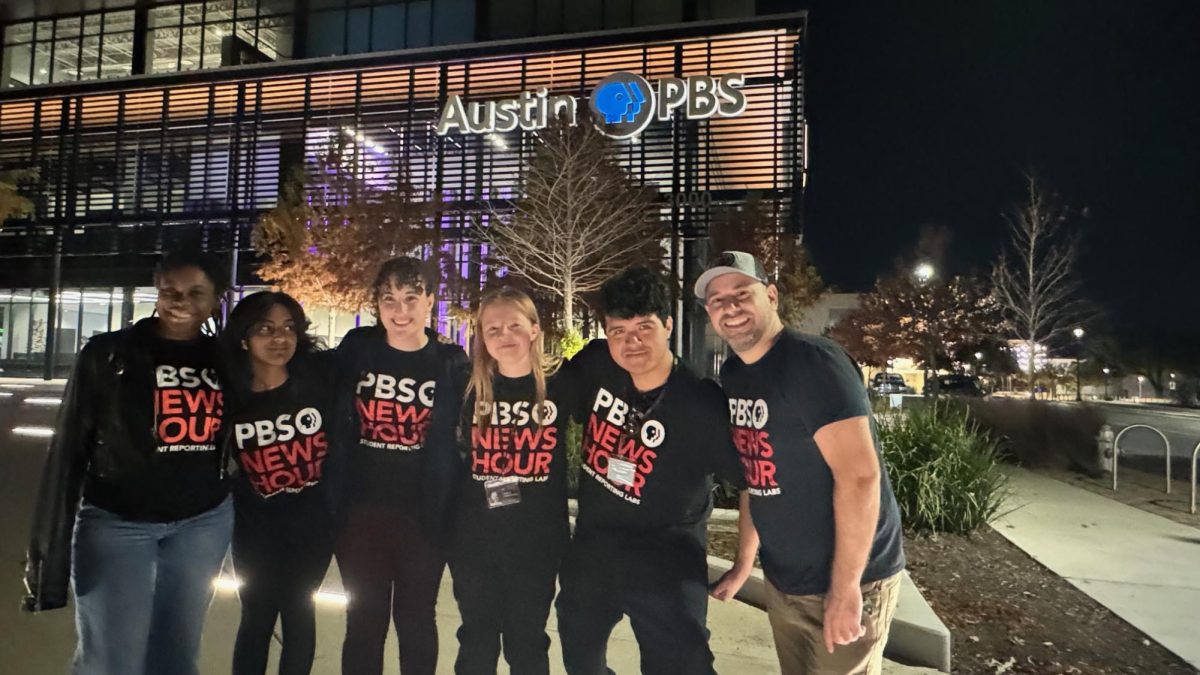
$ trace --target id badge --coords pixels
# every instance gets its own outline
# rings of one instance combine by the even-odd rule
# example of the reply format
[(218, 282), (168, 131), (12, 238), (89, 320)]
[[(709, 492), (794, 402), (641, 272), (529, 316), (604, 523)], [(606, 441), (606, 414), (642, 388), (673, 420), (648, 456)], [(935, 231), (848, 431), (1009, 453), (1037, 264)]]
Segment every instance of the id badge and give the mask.
[(513, 505), (520, 503), (520, 490), (519, 479), (515, 476), (491, 480), (484, 483), (484, 488), (487, 504), (490, 509)]
[(636, 472), (636, 468), (634, 463), (622, 459), (614, 458), (609, 458), (608, 463), (607, 476), (614, 485), (633, 486)]

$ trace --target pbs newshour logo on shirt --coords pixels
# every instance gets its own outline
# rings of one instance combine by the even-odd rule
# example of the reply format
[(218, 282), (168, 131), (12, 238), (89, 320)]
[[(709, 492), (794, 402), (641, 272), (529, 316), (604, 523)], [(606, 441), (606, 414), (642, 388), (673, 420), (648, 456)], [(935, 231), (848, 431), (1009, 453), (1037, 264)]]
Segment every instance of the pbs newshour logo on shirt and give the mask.
[(769, 417), (768, 404), (762, 399), (753, 400), (745, 399), (731, 399), (729, 400), (730, 412), (730, 422), (735, 426), (745, 428), (753, 428), (761, 431), (767, 424)]

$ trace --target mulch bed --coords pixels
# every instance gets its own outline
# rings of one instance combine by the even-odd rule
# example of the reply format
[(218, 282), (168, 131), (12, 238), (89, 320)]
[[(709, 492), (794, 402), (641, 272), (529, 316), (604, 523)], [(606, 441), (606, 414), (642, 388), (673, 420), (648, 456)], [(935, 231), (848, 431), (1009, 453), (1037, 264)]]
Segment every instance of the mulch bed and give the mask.
[[(1061, 578), (1049, 571), (994, 531), (988, 528), (970, 537), (943, 535), (935, 537), (906, 537), (909, 572), (931, 606), (951, 631), (953, 640), (954, 673), (1000, 675), (1116, 674), (1161, 675), (1197, 673), (1194, 669)], [(731, 559), (736, 546), (736, 535), (716, 532), (710, 535), (709, 553)]]

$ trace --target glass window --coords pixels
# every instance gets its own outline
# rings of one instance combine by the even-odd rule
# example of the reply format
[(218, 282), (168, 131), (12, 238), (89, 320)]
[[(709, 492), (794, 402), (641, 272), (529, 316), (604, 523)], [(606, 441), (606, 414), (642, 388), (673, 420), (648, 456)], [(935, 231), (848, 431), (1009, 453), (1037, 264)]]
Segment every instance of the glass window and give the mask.
[(374, 7), (371, 25), (371, 50), (378, 51), (401, 49), (405, 47), (404, 38), (406, 33), (405, 26), (405, 7), (399, 3)]
[(52, 81), (56, 82), (73, 81), (79, 79), (79, 43), (75, 40), (68, 41), (56, 41), (54, 45)]
[(316, 11), (309, 14), (309, 36), (305, 56), (310, 57), (319, 57), (340, 54), (344, 53), (345, 27), (346, 16), (344, 11), (340, 10), (332, 11)]
[[(437, 0), (433, 9), (433, 43), (438, 45), (472, 42), (475, 38), (476, 18), (475, 0)], [(575, 0), (570, 0), (571, 12), (575, 11)]]
[(50, 82), (50, 74), (51, 42), (41, 42), (35, 44), (34, 61), (34, 66), (32, 76), (32, 84), (44, 84)]
[[(128, 75), (132, 68), (132, 52), (134, 13), (131, 9), (108, 12), (93, 12), (77, 16), (14, 25), (5, 28), (6, 49), (3, 72), (0, 76), (0, 87), (82, 80)], [(177, 16), (179, 8), (173, 8)]]
[(55, 34), (55, 38), (60, 40), (80, 37), (82, 21), (79, 17), (58, 19), (56, 23)]
[(103, 50), (100, 66), (100, 78), (121, 77), (131, 75), (132, 68), (133, 32), (104, 35), (103, 41)]
[(211, 24), (204, 24), (204, 41), (201, 68), (214, 68), (222, 65), (222, 46), (226, 37), (233, 34), (233, 26), (231, 22)]
[(406, 46), (410, 48), (431, 46), (432, 15), (432, 0), (413, 0), (408, 3), (407, 40)]
[(132, 321), (135, 322), (148, 317), (153, 313), (156, 300), (157, 300), (157, 290), (153, 287), (137, 287), (134, 291)]
[(99, 35), (102, 31), (104, 20), (103, 12), (84, 16), (84, 35)]
[(8, 343), (9, 351), (6, 357), (16, 361), (24, 361), (28, 359), (30, 349), (31, 293), (28, 289), (17, 289), (10, 295), (11, 319), (11, 328)]
[(4, 53), (4, 70), (3, 75), (0, 79), (0, 87), (21, 86), (30, 84), (31, 78), (30, 74), (32, 54), (32, 45), (28, 44), (6, 46)]
[[(60, 355), (72, 355), (77, 352), (79, 332), (80, 310), (82, 295), (78, 290), (62, 292), (59, 296), (58, 315), (55, 330), (55, 354)], [(59, 360), (60, 364), (69, 363), (65, 360)]]
[(80, 54), (79, 75), (79, 79), (94, 79), (99, 77), (99, 68), (101, 41), (100, 36), (85, 36), (82, 41)]
[(346, 53), (352, 54), (366, 52), (371, 49), (369, 39), (371, 32), (371, 8), (357, 8), (349, 10), (349, 19), (347, 29), (347, 42)]
[(79, 334), (79, 349), (90, 338), (110, 330), (110, 313), (115, 312), (119, 319), (121, 299), (120, 293), (106, 289), (85, 289), (82, 294), (82, 315)]

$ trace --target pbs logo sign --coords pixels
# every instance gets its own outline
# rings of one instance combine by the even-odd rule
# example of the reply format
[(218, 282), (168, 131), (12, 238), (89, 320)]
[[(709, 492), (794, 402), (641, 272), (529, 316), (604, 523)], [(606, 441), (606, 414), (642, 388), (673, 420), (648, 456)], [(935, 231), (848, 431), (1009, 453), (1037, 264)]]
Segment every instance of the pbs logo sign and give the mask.
[(626, 72), (617, 72), (602, 79), (593, 91), (589, 103), (597, 128), (607, 135), (617, 138), (627, 138), (637, 135), (647, 127), (654, 116), (655, 102), (654, 93), (648, 81), (639, 75)]

